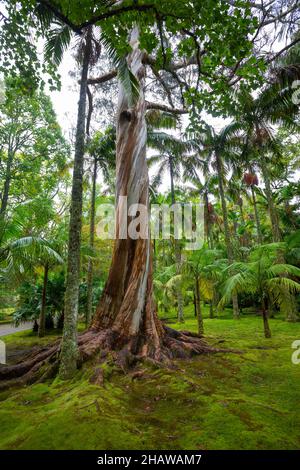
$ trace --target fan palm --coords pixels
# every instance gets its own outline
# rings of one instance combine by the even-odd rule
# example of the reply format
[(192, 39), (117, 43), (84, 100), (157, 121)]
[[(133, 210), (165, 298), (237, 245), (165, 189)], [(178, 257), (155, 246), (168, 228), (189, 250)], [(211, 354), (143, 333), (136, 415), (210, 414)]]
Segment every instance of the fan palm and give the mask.
[(300, 277), (300, 269), (290, 264), (281, 264), (277, 262), (277, 252), (279, 248), (283, 248), (281, 244), (272, 244), (257, 247), (252, 253), (247, 262), (237, 262), (225, 269), (230, 276), (225, 283), (223, 294), (220, 304), (222, 306), (228, 302), (233, 294), (244, 293), (251, 294), (256, 297), (260, 303), (264, 326), (264, 333), (266, 338), (271, 338), (271, 333), (268, 320), (268, 308), (274, 302), (280, 305), (285, 301), (287, 294), (292, 294), (300, 291), (300, 285), (296, 280), (285, 277), (288, 275), (298, 278)]
[(188, 257), (185, 264), (184, 271), (186, 276), (192, 277), (194, 285), (195, 307), (195, 312), (197, 317), (198, 327), (198, 334), (202, 336), (204, 332), (203, 317), (201, 305), (201, 296), (210, 303), (210, 316), (213, 317), (213, 300), (215, 296), (215, 288), (218, 276), (221, 272), (221, 267), (224, 267), (224, 262), (227, 263), (227, 261), (223, 260), (223, 264), (220, 263), (222, 254), (219, 250), (211, 250), (204, 246), (201, 250), (193, 251)]
[(54, 248), (50, 242), (41, 237), (35, 236), (20, 236), (22, 229), (22, 223), (15, 221), (3, 221), (2, 219), (0, 229), (0, 281), (12, 284), (20, 283), (28, 273), (31, 273), (35, 267), (42, 266), (44, 279), (43, 286), (39, 327), (39, 337), (44, 336), (45, 332), (46, 304), (46, 295), (48, 276), (50, 267), (57, 264), (62, 264), (63, 260), (59, 253)]

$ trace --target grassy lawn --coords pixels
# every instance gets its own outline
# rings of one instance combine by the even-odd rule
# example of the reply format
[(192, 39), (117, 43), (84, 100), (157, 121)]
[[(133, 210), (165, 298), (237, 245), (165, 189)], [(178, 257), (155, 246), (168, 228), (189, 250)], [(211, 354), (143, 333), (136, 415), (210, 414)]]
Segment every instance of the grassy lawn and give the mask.
[[(214, 355), (196, 357), (188, 361), (178, 361), (174, 369), (156, 369), (148, 365), (143, 366), (144, 373), (142, 377), (134, 379), (132, 375), (120, 375), (105, 365), (106, 378), (103, 388), (89, 384), (92, 364), (78, 372), (77, 376), (73, 381), (62, 383), (58, 379), (51, 383), (39, 384), (14, 391), (2, 393), (0, 407), (0, 449), (214, 449), (300, 449), (300, 367), (291, 363), (291, 343), (300, 337), (300, 324), (290, 324), (279, 318), (269, 320), (274, 338), (264, 340), (262, 320), (255, 315), (248, 315), (237, 321), (232, 319), (229, 309), (216, 319), (205, 319), (205, 328), (208, 341), (223, 348), (232, 347), (243, 350), (243, 354), (222, 353)], [(9, 347), (24, 349), (40, 342), (31, 332), (22, 332), (6, 338)], [(196, 322), (190, 307), (186, 311), (186, 322), (182, 326), (172, 322), (172, 327), (196, 331)], [(55, 338), (53, 334), (43, 340), (46, 342)]]

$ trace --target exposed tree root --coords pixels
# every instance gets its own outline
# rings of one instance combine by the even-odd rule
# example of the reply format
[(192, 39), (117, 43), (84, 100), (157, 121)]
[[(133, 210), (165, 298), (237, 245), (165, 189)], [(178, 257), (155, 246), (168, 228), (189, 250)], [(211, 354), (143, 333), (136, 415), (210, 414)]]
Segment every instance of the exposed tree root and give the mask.
[[(100, 364), (104, 362), (108, 356), (112, 359), (117, 367), (126, 372), (138, 362), (145, 360), (159, 366), (163, 364), (169, 366), (175, 358), (189, 358), (194, 355), (227, 352), (238, 352), (232, 350), (215, 348), (208, 345), (203, 338), (189, 332), (180, 332), (164, 326), (164, 333), (159, 344), (152, 343), (141, 336), (132, 338), (124, 337), (118, 332), (112, 329), (100, 331), (91, 329), (79, 335), (78, 340), (80, 355), (78, 366), (96, 357)], [(11, 366), (0, 366), (0, 390), (42, 381), (54, 377), (59, 369), (60, 340), (48, 347), (38, 348), (19, 363)], [(101, 369), (96, 369), (92, 381), (101, 385), (103, 381)]]

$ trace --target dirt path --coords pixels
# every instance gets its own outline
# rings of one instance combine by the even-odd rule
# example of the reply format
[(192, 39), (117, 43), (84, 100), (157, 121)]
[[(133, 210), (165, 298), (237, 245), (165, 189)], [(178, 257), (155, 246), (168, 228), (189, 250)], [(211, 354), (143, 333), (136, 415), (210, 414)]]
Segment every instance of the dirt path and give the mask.
[(29, 330), (32, 328), (32, 322), (24, 322), (26, 323), (22, 323), (20, 326), (16, 327), (10, 324), (4, 324), (0, 325), (0, 337), (1, 337), (12, 334), (17, 332)]

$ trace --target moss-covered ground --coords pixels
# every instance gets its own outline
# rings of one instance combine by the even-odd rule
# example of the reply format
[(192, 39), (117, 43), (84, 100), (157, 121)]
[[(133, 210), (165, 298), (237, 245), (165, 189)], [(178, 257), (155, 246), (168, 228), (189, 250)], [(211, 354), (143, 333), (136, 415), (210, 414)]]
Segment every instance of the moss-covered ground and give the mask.
[[(134, 378), (134, 374), (124, 375), (107, 370), (103, 388), (89, 383), (91, 365), (78, 372), (74, 380), (63, 383), (58, 380), (2, 393), (0, 397), (0, 449), (200, 449), (300, 449), (300, 365), (293, 365), (291, 361), (291, 343), (300, 337), (300, 323), (290, 324), (278, 317), (270, 320), (273, 338), (264, 340), (261, 318), (255, 315), (246, 315), (240, 320), (233, 320), (229, 310), (214, 319), (205, 318), (206, 337), (211, 344), (244, 350), (243, 354), (226, 353), (197, 357), (187, 361), (178, 361), (174, 369), (158, 369), (144, 365), (142, 376)], [(41, 342), (31, 332), (22, 332), (6, 338), (9, 350), (16, 349), (25, 350)], [(186, 322), (182, 326), (172, 322), (172, 327), (196, 331), (196, 323), (190, 306), (186, 311)], [(56, 335), (52, 334), (43, 340), (44, 344), (54, 339)], [(174, 314), (168, 313), (171, 321)]]

